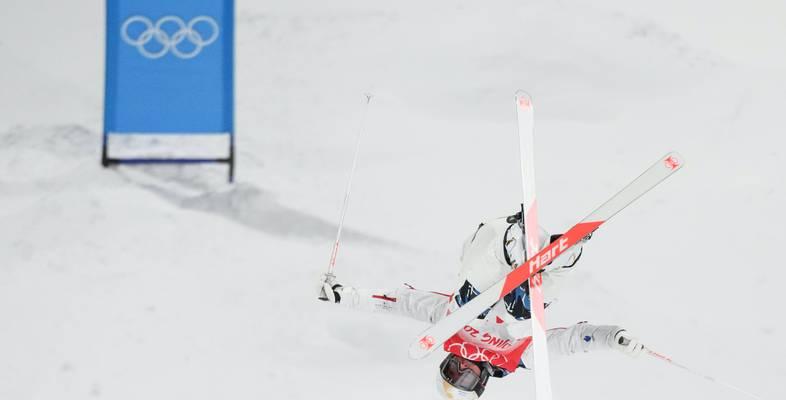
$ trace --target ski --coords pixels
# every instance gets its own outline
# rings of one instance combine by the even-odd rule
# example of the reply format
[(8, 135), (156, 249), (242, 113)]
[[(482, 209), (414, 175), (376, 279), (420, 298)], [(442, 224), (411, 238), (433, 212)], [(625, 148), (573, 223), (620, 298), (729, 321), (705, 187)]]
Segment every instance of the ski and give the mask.
[[(538, 253), (540, 245), (540, 232), (538, 222), (535, 170), (534, 165), (534, 105), (530, 96), (522, 91), (518, 91), (515, 97), (520, 145), (520, 155), (523, 195), (522, 218), (526, 241), (524, 245), (526, 257)], [(540, 273), (528, 280), (534, 356), (535, 394), (535, 400), (551, 400), (552, 394), (546, 331), (544, 297), (541, 286), (542, 282)], [(537, 271), (528, 270), (530, 276)]]
[(505, 277), (467, 303), (426, 330), (409, 346), (409, 357), (416, 359), (423, 358), (461, 329), (468, 322), (475, 318), (518, 286), (535, 275), (551, 261), (585, 237), (641, 196), (649, 191), (675, 172), (682, 168), (684, 161), (679, 154), (672, 152), (663, 157), (585, 218), (566, 232), (557, 240), (551, 243), (525, 262), (514, 269)]

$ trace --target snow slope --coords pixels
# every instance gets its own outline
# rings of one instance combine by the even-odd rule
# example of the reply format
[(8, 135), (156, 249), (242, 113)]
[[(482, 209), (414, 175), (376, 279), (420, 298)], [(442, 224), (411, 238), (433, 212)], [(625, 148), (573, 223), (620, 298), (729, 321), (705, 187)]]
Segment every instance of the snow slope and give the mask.
[[(359, 286), (386, 287), (407, 283), (435, 290), (452, 290), (461, 242), (481, 220), (514, 212), (520, 195), (513, 101), (514, 89), (527, 89), (536, 99), (537, 165), (542, 224), (554, 231), (566, 229), (661, 155), (675, 148), (689, 160), (685, 169), (602, 228), (588, 245), (576, 277), (547, 316), (551, 326), (586, 320), (624, 325), (649, 345), (690, 366), (773, 399), (786, 397), (780, 378), (786, 374), (781, 260), (784, 214), (782, 94), (786, 88), (782, 42), (786, 29), (782, 3), (762, 0), (738, 10), (735, 2), (564, 1), (419, 2), (337, 1), (237, 2), (238, 185), (227, 186), (222, 166), (100, 169), (98, 164), (101, 122), (103, 8), (95, 1), (5, 0), (0, 22), (0, 399), (181, 399), (328, 398), (357, 399), (432, 398), (438, 354), (418, 363), (407, 359), (405, 346), (424, 327), (417, 322), (349, 312), (314, 300), (316, 278), (327, 266), (365, 92), (374, 93), (347, 222), (349, 230), (336, 267), (341, 281)], [(592, 354), (552, 362), (555, 398), (742, 398), (734, 393), (651, 359), (630, 360), (617, 354)], [(532, 377), (523, 371), (491, 385), (484, 398), (532, 397)]]

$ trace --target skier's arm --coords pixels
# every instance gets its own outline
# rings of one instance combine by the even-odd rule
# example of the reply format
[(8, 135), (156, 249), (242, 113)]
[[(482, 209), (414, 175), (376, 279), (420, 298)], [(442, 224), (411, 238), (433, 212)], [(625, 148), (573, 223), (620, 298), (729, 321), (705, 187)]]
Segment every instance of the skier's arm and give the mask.
[(406, 287), (388, 290), (365, 289), (339, 285), (333, 285), (333, 300), (339, 304), (354, 309), (399, 315), (430, 323), (434, 323), (443, 317), (446, 313), (450, 300), (450, 296), (432, 292), (424, 291)]
[(564, 356), (582, 352), (587, 352), (601, 350), (612, 349), (614, 345), (614, 337), (616, 333), (622, 329), (618, 326), (604, 325), (598, 326), (582, 322), (571, 326), (567, 328), (558, 328), (547, 330), (547, 338), (550, 350), (556, 355)]
[[(550, 357), (559, 357), (568, 356), (578, 353), (585, 353), (600, 350), (616, 350), (634, 356), (638, 355), (643, 351), (644, 347), (638, 340), (621, 327), (612, 325), (592, 325), (585, 322), (581, 322), (566, 328), (556, 328), (547, 330), (547, 339)], [(532, 366), (532, 350), (530, 346), (522, 356), (522, 361), (527, 367)]]

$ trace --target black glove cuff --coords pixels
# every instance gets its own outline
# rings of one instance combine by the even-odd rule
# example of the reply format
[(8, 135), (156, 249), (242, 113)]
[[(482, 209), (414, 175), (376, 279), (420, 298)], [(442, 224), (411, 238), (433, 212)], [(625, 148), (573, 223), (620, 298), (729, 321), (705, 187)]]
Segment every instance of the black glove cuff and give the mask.
[(334, 293), (335, 299), (335, 303), (340, 303), (341, 299), (341, 297), (340, 295), (336, 290), (336, 289), (344, 287), (343, 286), (339, 284), (336, 284), (332, 286), (332, 289)]

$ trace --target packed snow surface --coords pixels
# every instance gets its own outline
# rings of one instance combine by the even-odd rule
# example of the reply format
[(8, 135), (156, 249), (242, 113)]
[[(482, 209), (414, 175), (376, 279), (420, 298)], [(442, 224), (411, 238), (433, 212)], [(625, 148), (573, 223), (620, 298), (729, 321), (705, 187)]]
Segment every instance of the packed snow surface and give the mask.
[[(94, 1), (5, 0), (0, 18), (0, 400), (109, 398), (114, 400), (231, 399), (432, 399), (439, 353), (419, 362), (407, 359), (407, 344), (425, 327), (419, 322), (353, 312), (316, 301), (316, 283), (327, 266), (366, 92), (373, 93), (336, 272), (342, 284), (386, 288), (408, 283), (423, 289), (452, 291), (461, 243), (481, 220), (515, 212), (521, 196), (513, 95), (518, 88), (533, 94), (536, 110), (536, 161), (541, 223), (555, 233), (568, 228), (662, 155), (676, 149), (688, 160), (686, 167), (602, 228), (588, 244), (574, 278), (546, 315), (550, 327), (586, 321), (623, 325), (650, 346), (699, 371), (773, 399), (786, 398), (784, 295), (784, 120), (786, 8), (781, 1), (575, 1), (319, 1), (237, 2), (237, 185), (226, 185), (224, 166), (99, 168), (103, 71), (103, 3)], [(552, 361), (554, 398), (645, 399), (743, 399), (740, 395), (651, 358), (600, 353)], [(490, 385), (484, 399), (533, 398), (532, 375), (524, 370)]]

